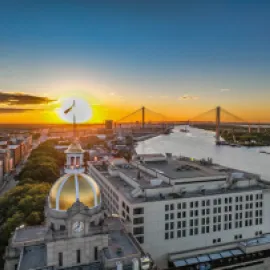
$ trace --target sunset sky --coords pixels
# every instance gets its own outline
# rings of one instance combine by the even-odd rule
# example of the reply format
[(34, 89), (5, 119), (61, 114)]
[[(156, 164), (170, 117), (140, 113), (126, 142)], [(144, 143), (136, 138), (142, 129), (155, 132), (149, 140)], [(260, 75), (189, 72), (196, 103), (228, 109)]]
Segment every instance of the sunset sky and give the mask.
[(90, 122), (101, 122), (105, 119), (117, 120), (143, 105), (172, 119), (185, 120), (219, 105), (242, 118), (249, 121), (270, 121), (270, 1), (222, 1), (183, 1), (106, 1), (59, 0), (11, 1), (1, 1), (0, 16), (0, 123), (56, 123), (61, 121), (55, 112), (65, 98), (75, 96), (86, 99), (93, 109), (93, 117)]

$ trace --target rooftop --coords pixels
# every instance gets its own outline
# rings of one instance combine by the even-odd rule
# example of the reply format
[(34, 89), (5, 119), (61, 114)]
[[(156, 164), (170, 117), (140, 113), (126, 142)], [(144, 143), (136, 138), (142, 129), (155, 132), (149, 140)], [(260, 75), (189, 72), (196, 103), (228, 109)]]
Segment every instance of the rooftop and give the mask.
[[(257, 180), (260, 178), (256, 175), (215, 164), (209, 163), (202, 161), (183, 159), (170, 158), (167, 160), (152, 160), (142, 163), (138, 162), (114, 164), (110, 163), (108, 171), (104, 166), (97, 165), (99, 163), (92, 163), (104, 177), (130, 201), (136, 203), (164, 200), (179, 198), (196, 197), (226, 193), (244, 192), (254, 190), (261, 190), (265, 188)], [(237, 179), (241, 184), (234, 185), (233, 188), (224, 188), (233, 179)], [(190, 183), (195, 184), (187, 190), (185, 185)], [(152, 156), (158, 158), (163, 157), (157, 154)], [(250, 184), (250, 179), (254, 180)], [(212, 185), (215, 181), (215, 186)], [(118, 176), (116, 172), (120, 173)], [(128, 177), (130, 180), (126, 180)]]
[(23, 251), (23, 255), (21, 260), (19, 270), (25, 270), (34, 269), (40, 267), (44, 267), (46, 264), (46, 249), (45, 245), (35, 245), (37, 246), (32, 246), (24, 247)]
[(136, 244), (132, 242), (132, 240), (127, 233), (123, 230), (123, 226), (120, 220), (116, 218), (111, 218), (106, 221), (109, 229), (109, 241), (108, 248), (104, 248), (104, 253), (107, 259), (114, 259), (138, 254), (138, 251), (135, 245)]
[(13, 236), (12, 241), (14, 245), (27, 245), (27, 243), (31, 244), (34, 242), (40, 242), (44, 241), (44, 238), (48, 230), (49, 229), (45, 226), (28, 226), (30, 227), (26, 227), (18, 228), (16, 229)]
[(11, 149), (16, 149), (21, 146), (19, 145), (8, 145), (8, 148)]

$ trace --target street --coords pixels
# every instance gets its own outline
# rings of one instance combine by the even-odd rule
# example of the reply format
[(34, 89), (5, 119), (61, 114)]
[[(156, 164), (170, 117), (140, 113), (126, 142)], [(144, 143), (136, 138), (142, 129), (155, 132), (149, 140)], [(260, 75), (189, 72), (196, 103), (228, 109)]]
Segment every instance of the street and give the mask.
[(2, 196), (8, 191), (12, 188), (16, 186), (17, 182), (14, 178), (14, 177), (20, 173), (23, 167), (31, 153), (33, 149), (36, 149), (39, 145), (41, 143), (46, 141), (47, 140), (47, 136), (48, 130), (46, 130), (44, 129), (41, 134), (41, 135), (37, 142), (33, 142), (32, 147), (32, 148), (22, 161), (16, 166), (15, 170), (8, 175), (7, 178), (3, 184), (0, 188), (0, 196)]

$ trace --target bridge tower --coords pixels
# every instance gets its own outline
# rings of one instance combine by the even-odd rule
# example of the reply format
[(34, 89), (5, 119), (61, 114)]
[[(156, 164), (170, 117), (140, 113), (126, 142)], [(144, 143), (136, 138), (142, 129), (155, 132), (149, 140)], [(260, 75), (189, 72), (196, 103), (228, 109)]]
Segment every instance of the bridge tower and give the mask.
[(216, 109), (216, 143), (217, 145), (220, 144), (220, 115), (221, 109), (219, 105)]
[(145, 126), (145, 108), (143, 105), (142, 110), (142, 128), (146, 127)]

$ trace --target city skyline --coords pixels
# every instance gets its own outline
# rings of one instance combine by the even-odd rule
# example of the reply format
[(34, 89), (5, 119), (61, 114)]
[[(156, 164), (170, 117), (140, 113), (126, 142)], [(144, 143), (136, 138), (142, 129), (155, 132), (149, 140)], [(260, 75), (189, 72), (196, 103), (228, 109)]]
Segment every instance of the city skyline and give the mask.
[(21, 3), (15, 1), (4, 3), (0, 11), (0, 31), (1, 35), (0, 52), (0, 109), (1, 123), (63, 123), (55, 111), (64, 99), (75, 95), (86, 100), (92, 107), (93, 117), (89, 122), (102, 122), (108, 118), (117, 120), (144, 105), (149, 108), (161, 113), (173, 120), (186, 120), (219, 105), (248, 121), (270, 122), (270, 109), (268, 105), (270, 96), (269, 85), (270, 58), (268, 28), (269, 3), (250, 1), (227, 1), (223, 2), (205, 1), (202, 5), (201, 1), (157, 1), (155, 4), (135, 1), (123, 2), (71, 1), (25, 1)]

